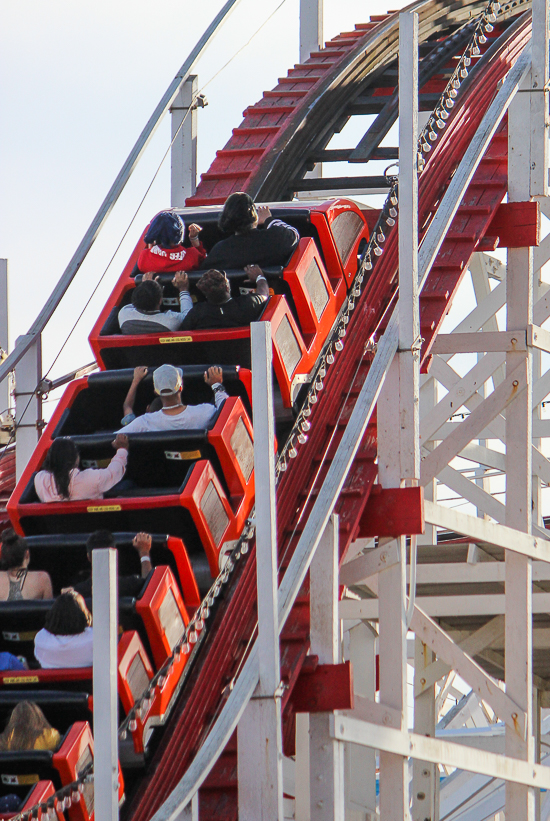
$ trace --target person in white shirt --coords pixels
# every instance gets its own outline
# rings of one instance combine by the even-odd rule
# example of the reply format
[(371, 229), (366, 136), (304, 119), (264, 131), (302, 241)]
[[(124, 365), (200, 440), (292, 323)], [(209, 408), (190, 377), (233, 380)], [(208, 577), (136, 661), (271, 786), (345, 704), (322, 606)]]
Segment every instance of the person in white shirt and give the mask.
[[(180, 306), (180, 312), (172, 311), (161, 311), (163, 299), (163, 288), (151, 272), (145, 273), (140, 284), (136, 286), (132, 293), (132, 303), (121, 308), (118, 315), (119, 326), (124, 334), (155, 332), (164, 328), (170, 331), (177, 331), (193, 304), (189, 291), (189, 283), (187, 274), (183, 271), (178, 271), (172, 281), (179, 292)], [(146, 327), (150, 325), (150, 332)]]
[(46, 618), (45, 627), (36, 634), (34, 651), (36, 659), (42, 668), (50, 669), (61, 668), (76, 668), (93, 666), (93, 638), (92, 617), (81, 595), (72, 590), (61, 594), (54, 603)]
[(124, 426), (123, 430), (125, 434), (155, 431), (165, 431), (187, 429), (202, 429), (210, 427), (214, 416), (219, 408), (228, 396), (223, 386), (222, 379), (222, 369), (218, 367), (210, 367), (204, 374), (205, 381), (213, 390), (215, 404), (205, 403), (197, 405), (184, 405), (182, 401), (183, 377), (182, 370), (171, 365), (165, 364), (155, 369), (153, 376), (154, 391), (160, 397), (163, 406), (161, 410), (143, 414)]

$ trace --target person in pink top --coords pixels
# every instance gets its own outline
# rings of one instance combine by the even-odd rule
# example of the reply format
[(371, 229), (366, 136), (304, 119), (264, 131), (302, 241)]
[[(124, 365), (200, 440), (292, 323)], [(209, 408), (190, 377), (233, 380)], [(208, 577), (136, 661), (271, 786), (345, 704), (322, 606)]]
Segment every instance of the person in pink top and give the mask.
[(128, 437), (123, 434), (118, 434), (112, 444), (116, 452), (108, 467), (101, 469), (93, 469), (79, 470), (80, 457), (77, 446), (69, 439), (60, 437), (53, 441), (44, 464), (44, 469), (37, 474), (34, 481), (36, 492), (41, 502), (55, 502), (103, 498), (103, 494), (119, 483), (124, 476), (128, 455)]

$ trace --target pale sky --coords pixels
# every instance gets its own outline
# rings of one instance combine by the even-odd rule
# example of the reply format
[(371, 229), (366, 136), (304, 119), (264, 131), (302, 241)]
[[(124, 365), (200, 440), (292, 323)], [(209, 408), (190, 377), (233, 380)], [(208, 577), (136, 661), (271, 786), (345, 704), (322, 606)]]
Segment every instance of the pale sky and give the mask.
[[(122, 2), (115, 0), (22, 0), (4, 5), (0, 53), (3, 125), (0, 135), (2, 174), (0, 256), (9, 259), (10, 346), (18, 335), (26, 332), (73, 254), (144, 125), (185, 58), (223, 4), (222, 0), (205, 0), (198, 4), (169, 0)], [(247, 106), (257, 101), (298, 59), (298, 0), (243, 0), (198, 64), (197, 73), (210, 105), (198, 113), (199, 172), (207, 170), (216, 150), (223, 147)], [(105, 269), (144, 194), (169, 143), (169, 120), (167, 116), (70, 290), (44, 340), (44, 373), (48, 370), (75, 319)], [(168, 158), (102, 284), (52, 372), (56, 376), (94, 359), (85, 340), (141, 231), (151, 215), (170, 204)], [(388, 8), (378, 0), (325, 0), (325, 40)], [(274, 11), (273, 17), (247, 46), (247, 41)], [(233, 61), (215, 77), (210, 79), (241, 49)]]

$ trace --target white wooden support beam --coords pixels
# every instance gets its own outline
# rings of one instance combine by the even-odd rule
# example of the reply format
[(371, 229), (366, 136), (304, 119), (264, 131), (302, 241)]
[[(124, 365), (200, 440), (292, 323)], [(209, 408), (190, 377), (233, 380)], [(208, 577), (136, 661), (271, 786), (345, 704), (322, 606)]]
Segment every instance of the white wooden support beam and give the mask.
[(173, 140), (171, 150), (171, 207), (184, 207), (186, 199), (195, 194), (197, 175), (197, 109), (195, 102), (198, 90), (198, 79), (196, 75), (190, 75), (180, 89), (170, 108), (171, 118), (171, 139)]
[(180, 817), (181, 821), (199, 821), (199, 793), (197, 792), (193, 797), (188, 805), (184, 808)]
[[(532, 628), (532, 557), (506, 551), (506, 585), (505, 680), (507, 693), (526, 716), (526, 735), (521, 738), (507, 722), (505, 747), (506, 755), (530, 763), (534, 762), (533, 715)], [(532, 431), (533, 391), (527, 389), (506, 408), (506, 525), (524, 532), (528, 539), (532, 531)], [(520, 92), (531, 87), (530, 71), (510, 106), (508, 121), (508, 202), (527, 201), (530, 197), (532, 139), (526, 140), (526, 129), (533, 130), (530, 115), (530, 94)], [(507, 330), (533, 325), (533, 252), (531, 247), (507, 249)], [(508, 783), (506, 787), (506, 817), (534, 821), (535, 799), (533, 790), (521, 785)], [(528, 368), (528, 380), (532, 385), (532, 349), (525, 352), (508, 352), (506, 356), (506, 373), (508, 377), (522, 363)]]
[(501, 690), (497, 682), (493, 679), (469, 656), (426, 614), (416, 605), (410, 627), (420, 639), (430, 648), (466, 681), (478, 695), (488, 703), (499, 717), (521, 740), (527, 735), (526, 713), (508, 695)]
[(371, 747), (397, 755), (409, 756), (463, 770), (474, 772), (494, 778), (544, 789), (550, 789), (550, 768), (539, 764), (530, 764), (496, 754), (470, 748), (463, 745), (380, 726), (348, 717), (337, 715), (332, 718), (332, 733), (335, 738)]
[(118, 821), (118, 798), (118, 682), (117, 678), (118, 602), (117, 550), (112, 548), (94, 550), (92, 556), (93, 642), (94, 731), (94, 810), (96, 821)]
[[(3, 358), (2, 350), (7, 355), (9, 348), (9, 333), (8, 310), (8, 259), (0, 259), (0, 358), (0, 362)], [(10, 406), (9, 383), (9, 377), (6, 377), (0, 384), (0, 415), (6, 413)]]
[[(436, 718), (435, 683), (428, 687), (425, 683), (421, 689), (416, 685), (423, 680), (425, 671), (432, 663), (434, 659), (434, 654), (420, 638), (416, 637), (415, 642), (414, 669), (415, 694), (414, 699), (414, 733), (435, 737)], [(427, 818), (436, 821), (439, 817), (439, 767), (431, 762), (413, 759), (412, 798), (412, 821), (423, 821)]]
[(239, 722), (238, 737), (239, 816), (242, 821), (283, 821), (282, 741), (277, 566), (274, 451), (274, 422), (272, 384), (272, 343), (270, 322), (251, 323), (253, 422), (256, 433), (254, 448), (254, 462), (256, 486), (256, 545), (259, 683)]
[(323, 14), (324, 0), (300, 0), (300, 7), (299, 11), (300, 15), (300, 62), (303, 63), (308, 59), (311, 53), (318, 50), (323, 44)]
[[(399, 716), (386, 718), (386, 714), (391, 709), (386, 706), (381, 708), (382, 712), (376, 710), (381, 706), (375, 702), (376, 678), (376, 645), (377, 635), (371, 626), (360, 621), (350, 628), (347, 637), (349, 641), (349, 651), (346, 657), (353, 664), (353, 673), (355, 708), (350, 714), (368, 720), (367, 715), (373, 716), (371, 720), (377, 722), (380, 717), (385, 724), (389, 719), (395, 724), (399, 724)], [(359, 745), (345, 744), (345, 784), (346, 806), (345, 817), (346, 821), (373, 821), (376, 817), (376, 751)], [(344, 623), (344, 638), (346, 638), (346, 627)]]
[[(400, 177), (399, 183), (399, 353), (392, 363), (378, 403), (378, 440), (379, 480), (383, 487), (399, 487), (404, 479), (412, 482), (419, 477), (418, 409), (419, 405), (419, 376), (418, 263), (417, 258), (418, 236), (418, 183), (417, 160), (418, 108), (418, 15), (414, 12), (402, 12), (399, 16), (399, 155)], [(404, 536), (394, 542), (400, 561), (379, 576), (380, 615), (379, 629), (380, 703), (389, 707), (400, 720), (399, 729), (407, 726), (406, 661), (407, 657), (406, 638), (407, 631), (405, 601), (406, 545)], [(380, 751), (380, 815), (387, 821), (401, 821), (410, 818), (409, 807), (408, 765), (406, 758)]]
[(458, 353), (481, 352), (503, 352), (515, 350), (526, 350), (526, 331), (512, 332), (454, 333), (438, 335), (431, 349), (431, 354), (448, 354), (453, 355)]
[[(457, 645), (462, 651), (472, 657), (493, 644), (504, 636), (504, 616), (497, 616), (488, 622)], [(424, 665), (421, 676), (415, 678), (415, 697), (426, 689), (431, 687), (452, 669), (443, 659), (437, 659), (428, 665)]]
[(365, 579), (400, 562), (400, 553), (395, 541), (378, 548), (374, 548), (357, 558), (343, 565), (340, 570), (340, 584), (344, 584), (350, 586), (361, 583)]
[(546, 352), (550, 352), (550, 332), (547, 330), (536, 325), (529, 325), (527, 331), (527, 338), (528, 344), (532, 347)]
[(530, 83), (531, 91), (529, 95), (530, 101), (530, 121), (531, 125), (530, 144), (530, 196), (535, 197), (548, 197), (548, 178), (549, 160), (548, 137), (549, 117), (548, 113), (549, 97), (548, 93), (549, 75), (549, 38), (548, 34), (549, 20), (549, 0), (533, 0), (532, 14), (533, 18), (532, 49), (532, 61)]
[[(27, 465), (41, 435), (42, 412), (42, 401), (37, 389), (42, 377), (42, 359), (41, 336), (39, 333), (15, 368), (16, 396), (16, 477), (18, 482)], [(27, 336), (21, 336), (16, 341), (16, 345), (27, 343)]]
[(527, 365), (525, 361), (519, 363), (513, 372), (461, 423), (457, 425), (455, 430), (437, 447), (423, 459), (421, 471), (421, 485), (426, 484), (436, 477), (450, 461), (486, 427), (494, 418), (520, 395), (528, 386), (528, 376)]
[(435, 525), (461, 534), (475, 541), (496, 545), (506, 549), (541, 561), (550, 562), (550, 543), (544, 539), (524, 533), (507, 526), (498, 524), (462, 513), (456, 510), (424, 500), (424, 515), (426, 521)]
[[(333, 515), (320, 542), (310, 567), (310, 596), (311, 652), (319, 657), (320, 664), (336, 664), (339, 660), (338, 577), (338, 516)], [(333, 821), (344, 816), (344, 748), (342, 743), (331, 738), (329, 723), (331, 713), (310, 713), (310, 821)]]
[[(481, 596), (477, 594), (467, 595), (462, 594), (453, 596), (416, 596), (416, 602), (421, 610), (434, 619), (465, 616), (486, 617), (494, 617), (505, 613), (505, 594), (488, 594)], [(340, 602), (339, 610), (340, 618), (345, 620), (356, 619), (363, 619), (371, 621), (379, 620), (380, 600), (372, 598), (359, 600), (345, 599)], [(533, 613), (550, 613), (550, 593), (541, 593), (533, 594)], [(373, 580), (369, 580), (368, 588), (372, 587)]]

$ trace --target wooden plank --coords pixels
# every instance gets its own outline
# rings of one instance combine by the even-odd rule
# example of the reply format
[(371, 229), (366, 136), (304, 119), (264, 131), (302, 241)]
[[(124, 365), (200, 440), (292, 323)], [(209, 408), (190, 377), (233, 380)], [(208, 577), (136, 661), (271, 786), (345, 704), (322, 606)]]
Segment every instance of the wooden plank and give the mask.
[(301, 673), (292, 693), (291, 700), (295, 712), (313, 713), (328, 712), (335, 710), (350, 710), (354, 708), (353, 677), (351, 662), (347, 661), (341, 664), (319, 664), (313, 673)]
[(504, 780), (517, 782), (544, 789), (550, 789), (550, 768), (513, 759), (500, 755), (466, 747), (462, 745), (374, 724), (343, 716), (334, 716), (331, 723), (333, 736), (342, 741), (363, 745), (406, 757), (416, 758)]
[(525, 202), (507, 202), (500, 205), (487, 229), (487, 235), (499, 237), (499, 247), (515, 248), (519, 247), (538, 246), (540, 242), (540, 207), (538, 201), (527, 201)]
[(360, 520), (359, 538), (420, 534), (424, 533), (423, 504), (423, 490), (419, 487), (397, 488), (386, 488), (376, 485), (372, 490), (364, 511)]

